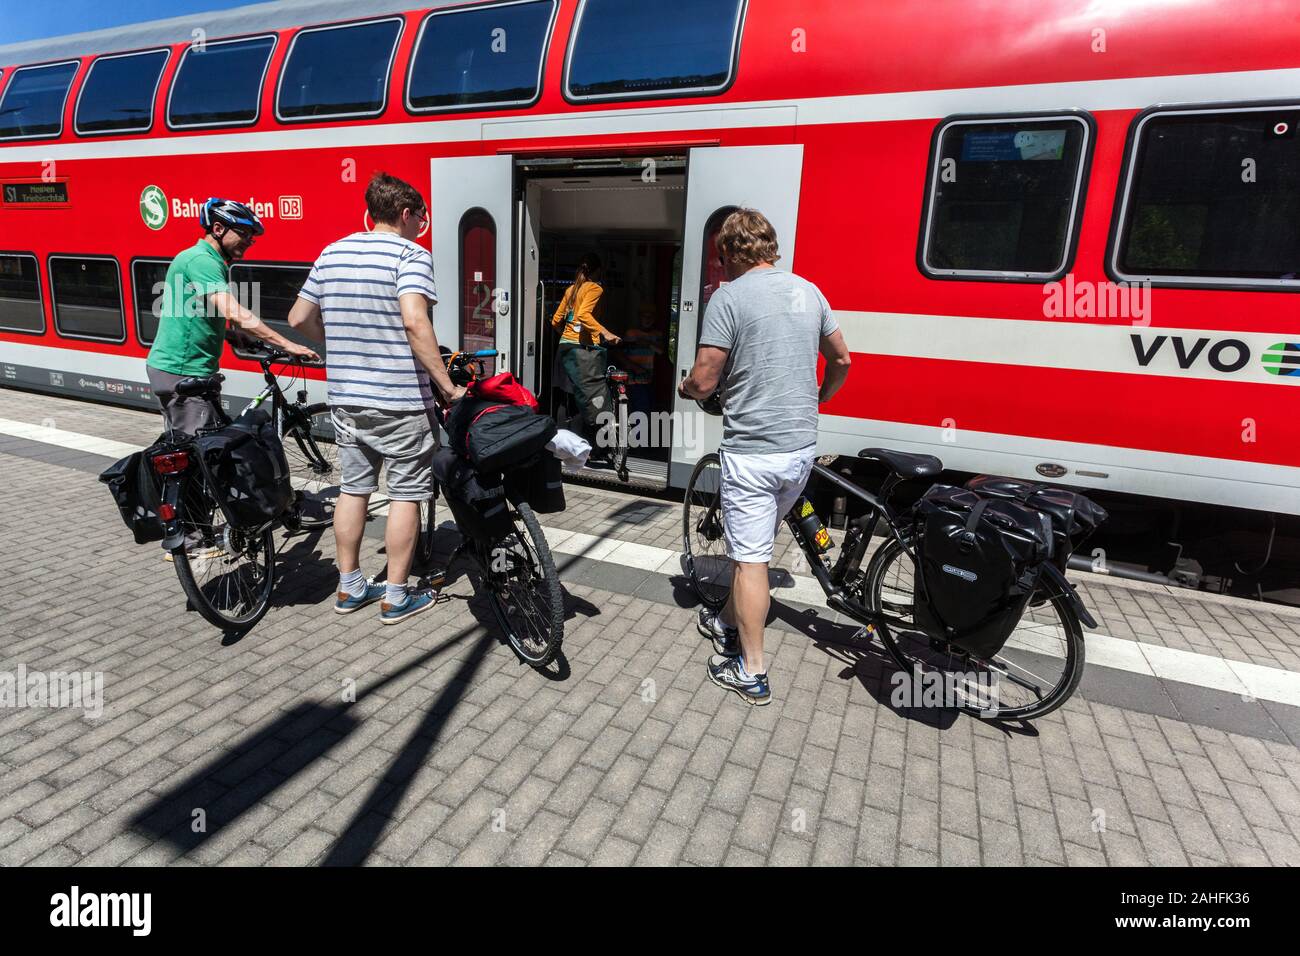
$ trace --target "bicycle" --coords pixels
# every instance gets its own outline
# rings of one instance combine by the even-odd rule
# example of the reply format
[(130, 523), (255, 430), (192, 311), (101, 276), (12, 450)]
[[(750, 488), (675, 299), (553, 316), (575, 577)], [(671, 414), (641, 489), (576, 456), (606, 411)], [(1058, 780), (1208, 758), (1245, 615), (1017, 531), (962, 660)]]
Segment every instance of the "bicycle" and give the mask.
[[(267, 611), (274, 586), (274, 521), (258, 528), (244, 528), (231, 523), (219, 505), (220, 496), (198, 463), (194, 437), (170, 433), (163, 448), (151, 456), (150, 465), (162, 483), (160, 516), (165, 524), (164, 549), (169, 552), (189, 604), (216, 627), (246, 630), (256, 624)], [(240, 418), (271, 400), (276, 432), (282, 439), (295, 491), (293, 506), (280, 521), (292, 530), (308, 527), (323, 527), (331, 523), (337, 487), (332, 480), (338, 471), (336, 446), (323, 447), (312, 432), (318, 418), (328, 412), (324, 404), (306, 404), (306, 390), (299, 390), (297, 403), (287, 403), (272, 365), (299, 361), (285, 352), (267, 351), (257, 355), (267, 385), (242, 412)], [(232, 424), (218, 399), (224, 376), (218, 373), (208, 377), (182, 379), (175, 388), (180, 395), (207, 400), (216, 414), (213, 427), (200, 430), (201, 436)]]
[[(990, 720), (1021, 720), (1044, 716), (1062, 705), (1076, 689), (1084, 669), (1085, 651), (1081, 624), (1096, 629), (1096, 622), (1057, 566), (1048, 561), (1013, 635), (999, 651), (986, 659), (972, 654), (946, 640), (920, 631), (913, 617), (916, 602), (928, 600), (917, 574), (917, 548), (911, 532), (912, 510), (898, 512), (888, 504), (891, 493), (905, 478), (932, 478), (944, 469), (938, 458), (873, 447), (859, 452), (859, 457), (882, 463), (889, 472), (877, 496), (817, 462), (812, 473), (868, 505), (865, 513), (848, 524), (840, 553), (833, 567), (804, 531), (795, 508), (783, 518), (825, 595), (827, 606), (863, 625), (856, 636), (876, 634), (895, 663), (913, 679), (912, 687), (937, 684), (953, 690), (953, 703), (962, 710)], [(720, 502), (720, 457), (712, 452), (700, 458), (689, 480), (684, 501), (683, 530), (686, 571), (694, 592), (707, 607), (718, 609), (726, 602), (730, 587), (730, 563), (724, 554), (725, 521)], [(883, 522), (886, 538), (871, 556), (865, 571), (861, 569), (877, 527)]]
[[(528, 664), (539, 669), (548, 666), (560, 652), (564, 631), (563, 593), (554, 560), (539, 521), (527, 501), (517, 500), (509, 504), (510, 531), (483, 542), (457, 524), (462, 541), (447, 564), (451, 565), (462, 552), (476, 563), (485, 582), (494, 616), (515, 652)], [(463, 387), (482, 377), (482, 359), (496, 357), (496, 349), (452, 353), (442, 349), (451, 381)], [(436, 482), (435, 495), (422, 507), (420, 540), (416, 556), (427, 563), (433, 556), (433, 538), (436, 525), (436, 492), (449, 493)], [(445, 411), (438, 409), (440, 421), (445, 421)], [(521, 463), (520, 470), (529, 467), (529, 463)]]

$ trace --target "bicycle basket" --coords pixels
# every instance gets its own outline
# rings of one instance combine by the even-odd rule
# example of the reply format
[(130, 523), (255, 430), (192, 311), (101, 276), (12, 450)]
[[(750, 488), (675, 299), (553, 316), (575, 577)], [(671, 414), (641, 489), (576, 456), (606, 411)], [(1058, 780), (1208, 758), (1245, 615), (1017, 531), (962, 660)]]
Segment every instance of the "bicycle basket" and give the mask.
[(151, 465), (151, 455), (168, 447), (163, 436), (150, 448), (132, 454), (116, 462), (99, 475), (99, 480), (108, 486), (125, 524), (132, 532), (137, 545), (161, 540), (166, 536), (163, 523), (158, 514), (161, 496), (158, 480)]
[(981, 475), (969, 480), (964, 487), (986, 497), (1004, 498), (1022, 502), (1029, 507), (1046, 513), (1050, 518), (1054, 534), (1054, 561), (1063, 573), (1069, 559), (1109, 516), (1105, 510), (1083, 494), (1065, 489), (1025, 480), (995, 476)]
[(443, 448), (435, 452), (433, 466), (434, 476), (445, 494), (445, 498), (462, 535), (487, 546), (511, 533), (513, 525), (505, 488), (497, 475), (481, 475), (468, 463), (451, 450)]
[(920, 579), (913, 615), (918, 626), (931, 637), (942, 639), (983, 659), (996, 655), (1011, 635), (1039, 581), (1043, 563), (1051, 559), (1054, 547), (1049, 517), (1014, 501), (983, 497), (967, 489), (936, 484), (916, 504), (914, 528)]
[(256, 528), (274, 521), (286, 512), (293, 501), (293, 490), (287, 461), (281, 442), (267, 413), (257, 409), (215, 432), (196, 438), (195, 445), (201, 466), (220, 507), (233, 527)]

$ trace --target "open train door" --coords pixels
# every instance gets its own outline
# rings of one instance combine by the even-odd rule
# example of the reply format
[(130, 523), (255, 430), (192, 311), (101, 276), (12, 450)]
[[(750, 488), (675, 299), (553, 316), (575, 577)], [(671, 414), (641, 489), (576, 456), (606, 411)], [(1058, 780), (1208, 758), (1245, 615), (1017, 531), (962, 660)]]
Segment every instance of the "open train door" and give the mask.
[[(678, 382), (689, 372), (695, 357), (701, 319), (708, 300), (721, 279), (713, 239), (727, 214), (738, 206), (757, 208), (773, 223), (782, 255), (777, 268), (789, 269), (794, 260), (796, 228), (802, 165), (802, 145), (768, 145), (739, 147), (697, 147), (689, 150), (686, 185), (687, 190), (676, 357)], [(697, 459), (703, 454), (717, 449), (722, 437), (721, 419), (702, 412), (695, 401), (676, 398), (669, 485), (683, 488)]]
[(512, 305), (510, 296), (513, 195), (513, 164), (509, 155), (437, 158), (431, 159), (429, 204), (431, 249), (439, 300), (434, 312), (434, 327), (439, 343), (453, 349), (497, 348), (500, 358), (487, 366), (488, 371), (512, 368), (511, 341)]

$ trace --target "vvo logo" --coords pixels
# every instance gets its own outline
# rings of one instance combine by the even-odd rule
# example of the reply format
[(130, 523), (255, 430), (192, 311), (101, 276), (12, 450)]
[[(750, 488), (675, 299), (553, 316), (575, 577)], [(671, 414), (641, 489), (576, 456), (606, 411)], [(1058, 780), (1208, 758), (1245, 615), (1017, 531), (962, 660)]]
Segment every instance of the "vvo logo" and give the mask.
[(1189, 370), (1204, 367), (1223, 374), (1230, 374), (1240, 371), (1249, 363), (1252, 355), (1250, 347), (1245, 341), (1235, 338), (1212, 339), (1206, 336), (1193, 339), (1179, 335), (1159, 334), (1148, 341), (1143, 335), (1134, 333), (1130, 337), (1138, 364), (1145, 369), (1160, 357), (1162, 365), (1172, 360), (1180, 369)]

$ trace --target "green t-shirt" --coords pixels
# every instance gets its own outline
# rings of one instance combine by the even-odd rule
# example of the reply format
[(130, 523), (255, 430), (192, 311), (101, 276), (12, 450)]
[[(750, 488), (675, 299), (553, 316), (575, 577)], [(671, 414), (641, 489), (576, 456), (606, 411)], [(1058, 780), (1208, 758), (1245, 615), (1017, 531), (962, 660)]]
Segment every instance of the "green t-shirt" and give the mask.
[(225, 319), (209, 306), (208, 296), (229, 290), (229, 268), (219, 252), (204, 238), (175, 257), (168, 269), (161, 298), (162, 306), (157, 334), (147, 359), (147, 364), (162, 371), (181, 376), (207, 376), (217, 372), (224, 339)]

